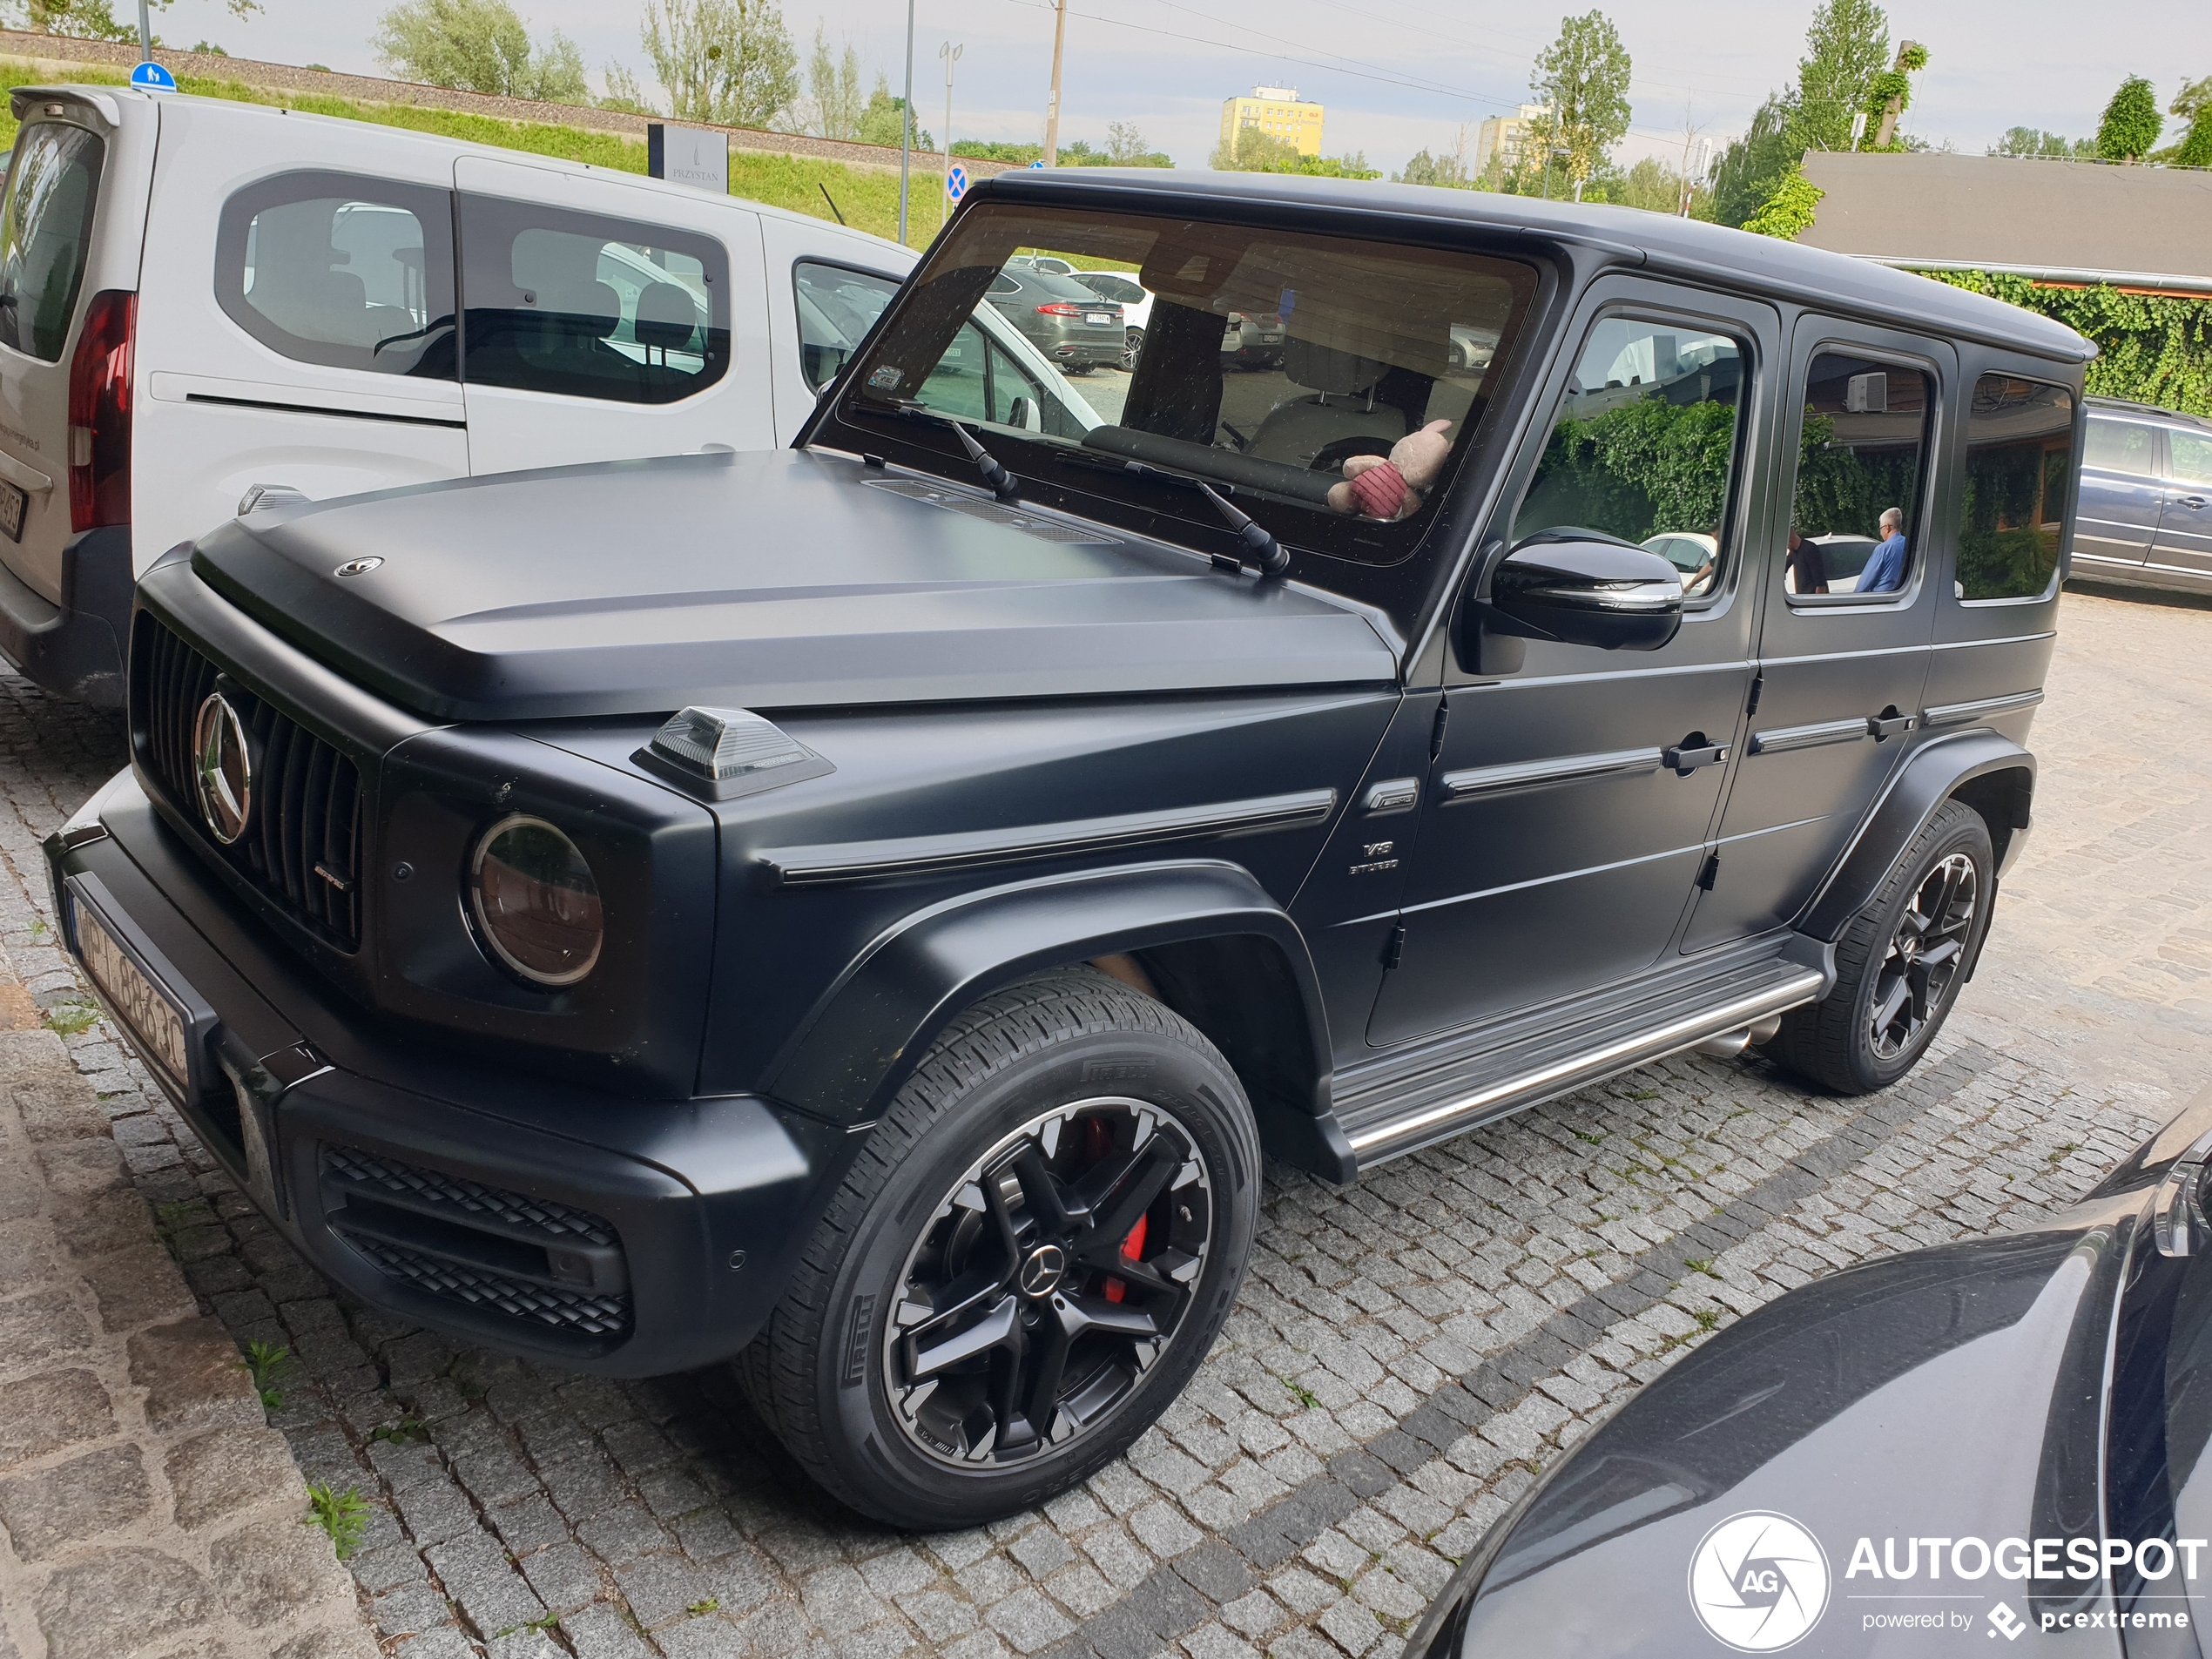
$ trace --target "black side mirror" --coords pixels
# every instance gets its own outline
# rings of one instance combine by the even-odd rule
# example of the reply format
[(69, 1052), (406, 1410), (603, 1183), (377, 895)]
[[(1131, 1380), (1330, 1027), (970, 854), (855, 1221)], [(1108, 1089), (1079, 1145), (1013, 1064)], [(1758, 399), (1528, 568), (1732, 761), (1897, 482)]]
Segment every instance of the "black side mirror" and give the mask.
[(1670, 642), (1681, 625), (1683, 596), (1682, 576), (1668, 560), (1643, 549), (1592, 530), (1567, 527), (1539, 532), (1515, 546), (1494, 570), (1484, 627), (1499, 633), (1608, 650), (1656, 651)]

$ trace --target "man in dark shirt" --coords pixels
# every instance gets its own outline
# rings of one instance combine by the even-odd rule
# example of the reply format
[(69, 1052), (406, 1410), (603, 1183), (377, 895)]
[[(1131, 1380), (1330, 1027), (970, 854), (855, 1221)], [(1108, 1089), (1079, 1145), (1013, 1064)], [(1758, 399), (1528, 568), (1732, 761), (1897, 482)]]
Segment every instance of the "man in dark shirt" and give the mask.
[(1824, 550), (1804, 538), (1794, 525), (1789, 531), (1785, 564), (1790, 577), (1790, 591), (1798, 595), (1826, 594), (1830, 591)]

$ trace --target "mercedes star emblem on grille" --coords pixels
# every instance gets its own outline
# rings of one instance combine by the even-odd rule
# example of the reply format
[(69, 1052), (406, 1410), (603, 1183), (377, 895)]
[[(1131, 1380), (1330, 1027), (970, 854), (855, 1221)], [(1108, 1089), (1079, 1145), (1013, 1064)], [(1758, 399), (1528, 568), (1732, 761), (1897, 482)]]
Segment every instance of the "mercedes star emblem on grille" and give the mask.
[(211, 692), (200, 705), (193, 724), (194, 768), (198, 801), (202, 819), (219, 843), (227, 846), (236, 842), (245, 832), (252, 806), (253, 767), (246, 731), (236, 711), (220, 692)]

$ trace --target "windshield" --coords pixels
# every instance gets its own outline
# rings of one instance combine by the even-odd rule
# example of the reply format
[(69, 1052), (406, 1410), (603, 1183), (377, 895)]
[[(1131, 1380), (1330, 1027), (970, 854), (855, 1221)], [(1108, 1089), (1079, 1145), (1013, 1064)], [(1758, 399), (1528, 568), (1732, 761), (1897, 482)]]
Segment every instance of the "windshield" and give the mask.
[[(918, 408), (972, 422), (1015, 475), (1085, 496), (1077, 510), (1111, 516), (1119, 503), (1157, 531), (1163, 511), (1217, 532), (1221, 520), (1185, 480), (1204, 479), (1291, 547), (1376, 564), (1407, 556), (1469, 447), (1493, 363), (1525, 315), (1535, 280), (1530, 267), (1494, 257), (1294, 231), (1072, 210), (980, 205), (968, 212), (916, 276), (890, 325), (847, 385), (846, 418), (898, 424), (934, 457), (938, 451), (899, 417)], [(1062, 421), (983, 385), (976, 322), (995, 316), (1059, 371), (1084, 377), (1082, 400), (1094, 421)], [(1114, 273), (1139, 297), (1129, 302), (1042, 268), (1043, 251), (1079, 266), (1090, 281)], [(943, 471), (966, 477), (965, 464), (947, 460)], [(1150, 300), (1142, 328), (1130, 313)]]

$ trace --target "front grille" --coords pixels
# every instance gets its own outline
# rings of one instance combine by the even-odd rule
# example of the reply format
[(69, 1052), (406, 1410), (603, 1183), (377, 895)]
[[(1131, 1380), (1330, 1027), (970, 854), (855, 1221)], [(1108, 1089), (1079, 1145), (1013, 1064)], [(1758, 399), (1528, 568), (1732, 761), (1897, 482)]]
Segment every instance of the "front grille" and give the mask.
[(349, 1232), (348, 1242), (392, 1278), (435, 1295), (556, 1328), (597, 1336), (617, 1336), (627, 1332), (631, 1318), (629, 1294), (597, 1295), (530, 1284), (421, 1253), (408, 1247)]
[(596, 1215), (549, 1200), (536, 1199), (441, 1172), (422, 1170), (348, 1147), (327, 1144), (323, 1149), (324, 1176), (366, 1192), (415, 1201), (408, 1205), (429, 1214), (448, 1204), (462, 1216), (494, 1220), (516, 1231), (542, 1232), (553, 1243), (578, 1239), (599, 1245), (614, 1245), (617, 1238), (611, 1224)]
[(596, 1338), (623, 1336), (631, 1325), (631, 1298), (626, 1256), (615, 1226), (604, 1217), (571, 1205), (530, 1197), (344, 1145), (326, 1143), (320, 1149), (323, 1209), (333, 1230), (386, 1275), (410, 1288), (537, 1325)]
[(216, 665), (150, 613), (141, 611), (137, 624), (129, 688), (134, 746), (177, 807), (195, 826), (200, 824), (192, 739), (197, 711), (219, 685), (255, 742), (249, 814), (243, 835), (230, 846), (206, 840), (230, 865), (319, 935), (350, 952), (360, 946), (362, 805), (359, 775), (354, 761), (235, 682), (221, 676)]

